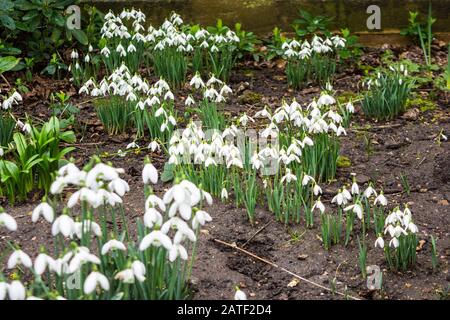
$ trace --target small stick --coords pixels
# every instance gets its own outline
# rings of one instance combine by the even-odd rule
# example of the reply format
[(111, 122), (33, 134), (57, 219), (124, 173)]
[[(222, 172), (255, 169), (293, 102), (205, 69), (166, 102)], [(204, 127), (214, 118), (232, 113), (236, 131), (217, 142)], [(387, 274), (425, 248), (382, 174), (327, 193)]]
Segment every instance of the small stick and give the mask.
[(270, 221), (254, 233), (242, 246), (243, 247), (244, 247), (252, 240), (261, 232), (268, 226), (272, 223), (273, 220)]
[(354, 300), (361, 300), (360, 298), (354, 297), (350, 295), (347, 295), (338, 291), (333, 291), (333, 290), (329, 288), (302, 277), (276, 264), (270, 261), (256, 255), (246, 250), (241, 248), (234, 244), (230, 244), (221, 240), (217, 239), (214, 239), (214, 241), (223, 245), (237, 250), (256, 259), (283, 271), (305, 282), (322, 289), (342, 296), (350, 298)]
[(10, 83), (8, 81), (3, 75), (3, 74), (0, 73), (0, 77), (4, 80), (8, 87), (11, 87)]

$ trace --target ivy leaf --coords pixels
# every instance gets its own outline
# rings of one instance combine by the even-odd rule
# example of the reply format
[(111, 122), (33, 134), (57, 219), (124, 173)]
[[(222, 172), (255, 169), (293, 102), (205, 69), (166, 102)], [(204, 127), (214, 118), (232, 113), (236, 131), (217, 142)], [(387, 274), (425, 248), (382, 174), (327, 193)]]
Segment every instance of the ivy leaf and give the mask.
[(80, 43), (84, 45), (88, 45), (88, 38), (84, 31), (76, 29), (72, 30), (71, 31), (74, 36)]

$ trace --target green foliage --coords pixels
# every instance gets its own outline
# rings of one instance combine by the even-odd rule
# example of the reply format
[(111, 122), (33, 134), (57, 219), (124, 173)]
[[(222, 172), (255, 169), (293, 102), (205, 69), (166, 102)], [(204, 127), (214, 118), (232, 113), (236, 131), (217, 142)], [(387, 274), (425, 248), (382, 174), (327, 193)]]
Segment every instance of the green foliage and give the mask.
[(431, 51), (431, 44), (433, 40), (432, 25), (437, 21), (432, 15), (432, 6), (430, 0), (429, 5), (428, 13), (426, 21), (419, 21), (419, 12), (409, 12), (409, 25), (404, 29), (401, 32), (402, 35), (407, 36), (411, 38), (417, 43), (421, 46), (422, 50), (427, 66), (431, 66), (432, 62)]
[(261, 42), (256, 36), (253, 32), (246, 32), (242, 27), (241, 23), (235, 23), (235, 32), (238, 37), (240, 41), (237, 45), (237, 59), (241, 59), (248, 55), (252, 56), (255, 61), (259, 61), (260, 56), (257, 51), (256, 45), (260, 44)]
[(307, 11), (300, 9), (299, 12), (299, 19), (294, 20), (292, 26), (297, 36), (302, 37), (308, 36), (316, 34), (322, 34), (328, 36), (332, 35), (328, 28), (330, 23), (332, 19), (321, 15), (315, 16)]
[(355, 35), (352, 35), (349, 29), (345, 28), (346, 29), (341, 29), (342, 36), (345, 40), (345, 47), (340, 49), (339, 53), (339, 57), (345, 60), (352, 60), (352, 61), (356, 60), (361, 56), (363, 52), (362, 49), (362, 45), (359, 41), (359, 37)]
[(275, 58), (284, 54), (284, 50), (282, 48), (283, 43), (286, 42), (287, 38), (283, 35), (281, 30), (277, 27), (275, 27), (272, 32), (272, 37), (267, 41), (266, 42), (267, 51), (265, 55), (265, 60), (269, 61)]
[(414, 84), (414, 81), (406, 77), (406, 70), (404, 76), (403, 71), (393, 70), (393, 72), (378, 73), (378, 76), (374, 79), (369, 80), (367, 84), (368, 90), (365, 95), (362, 102), (362, 110), (367, 117), (383, 120), (389, 120), (394, 118), (398, 115), (405, 111), (407, 100)]
[(12, 141), (12, 137), (15, 126), (15, 122), (13, 118), (8, 114), (2, 114), (2, 112), (0, 112), (0, 129), (1, 127), (0, 134), (0, 148), (5, 147), (7, 147), (8, 143)]
[(32, 126), (29, 133), (22, 133), (18, 132), (13, 135), (13, 140), (10, 144), (3, 159), (0, 159), (0, 177), (2, 183), (0, 187), (0, 195), (7, 196), (10, 202), (14, 203), (17, 199), (21, 200), (25, 200), (30, 192), (36, 189), (45, 191), (47, 193), (51, 183), (55, 171), (59, 168), (59, 164), (66, 154), (75, 149), (72, 147), (60, 148), (60, 142), (71, 143), (75, 142), (75, 134), (71, 131), (62, 131), (60, 127), (60, 122), (56, 117), (52, 117), (49, 121), (44, 123), (40, 129)]
[(16, 67), (20, 60), (20, 59), (13, 56), (9, 56), (1, 57), (0, 55), (0, 74), (2, 74), (8, 71), (10, 71)]

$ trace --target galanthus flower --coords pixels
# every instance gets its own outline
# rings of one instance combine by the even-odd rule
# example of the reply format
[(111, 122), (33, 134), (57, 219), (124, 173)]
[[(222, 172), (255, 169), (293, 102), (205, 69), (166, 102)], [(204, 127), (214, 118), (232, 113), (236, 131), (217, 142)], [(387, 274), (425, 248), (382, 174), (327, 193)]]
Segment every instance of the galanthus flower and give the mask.
[(156, 184), (158, 180), (158, 173), (155, 167), (150, 163), (146, 163), (143, 170), (142, 175), (143, 180), (144, 184), (149, 184), (150, 182), (154, 184)]
[(29, 269), (32, 268), (32, 261), (30, 257), (26, 253), (21, 250), (15, 250), (8, 259), (7, 266), (8, 269), (12, 269), (19, 265), (22, 265)]
[(247, 296), (246, 295), (243, 291), (238, 288), (237, 289), (235, 293), (234, 300), (247, 300)]
[(90, 234), (99, 237), (101, 237), (102, 233), (101, 228), (96, 222), (89, 220), (84, 220), (81, 222), (75, 222), (74, 227), (74, 234), (79, 238), (77, 239), (82, 239), (82, 237), (88, 233), (92, 233)]
[(195, 214), (195, 215), (192, 221), (192, 226), (195, 231), (201, 224), (202, 226), (207, 222), (211, 222), (212, 220), (211, 216), (206, 212), (202, 210), (198, 210)]
[(17, 223), (15, 219), (10, 215), (4, 212), (3, 212), (1, 213), (0, 214), (0, 226), (4, 226), (5, 227), (9, 230), (12, 231), (16, 231), (17, 229)]
[(345, 208), (344, 211), (348, 211), (352, 210), (355, 214), (356, 212), (357, 217), (361, 220), (363, 219), (363, 210), (360, 204), (356, 203), (356, 204), (351, 205)]
[(163, 246), (165, 249), (170, 250), (172, 246), (172, 242), (170, 238), (165, 234), (159, 230), (155, 230), (150, 233), (143, 238), (140, 244), (139, 248), (140, 252), (145, 250), (152, 245), (156, 247)]
[(67, 237), (72, 237), (75, 231), (75, 223), (72, 218), (67, 215), (64, 214), (60, 216), (53, 222), (52, 229), (52, 235), (55, 236), (60, 233), (64, 236)]
[(55, 261), (52, 257), (44, 253), (40, 253), (36, 258), (34, 262), (34, 270), (38, 275), (42, 275), (48, 267), (56, 262)]
[(370, 183), (369, 185), (365, 190), (363, 194), (366, 198), (370, 198), (374, 193), (375, 197), (377, 194), (375, 190)]
[(161, 226), (163, 222), (163, 218), (160, 212), (159, 212), (154, 208), (147, 208), (145, 213), (143, 219), (145, 226), (149, 228), (153, 228), (155, 225), (160, 227)]
[(376, 197), (376, 198), (374, 202), (374, 206), (375, 205), (378, 203), (383, 206), (386, 206), (387, 204), (387, 200), (384, 196), (382, 192)]
[(375, 243), (375, 247), (377, 247), (377, 246), (382, 249), (383, 249), (385, 245), (384, 242), (383, 238), (380, 236), (376, 239)]
[(181, 244), (175, 243), (174, 243), (169, 251), (169, 261), (172, 262), (174, 262), (179, 256), (182, 260), (186, 260), (188, 259), (188, 255), (186, 250)]
[(24, 286), (21, 281), (15, 280), (8, 285), (8, 295), (10, 300), (25, 300), (26, 296), (26, 290)]
[(126, 251), (126, 246), (120, 241), (113, 239), (107, 242), (102, 246), (101, 253), (102, 255), (106, 255), (108, 253), (112, 250), (117, 250)]
[(325, 209), (325, 207), (321, 201), (320, 202), (320, 198), (318, 199), (317, 199), (312, 208), (313, 212), (316, 209), (320, 210), (321, 213), (324, 213)]
[(52, 223), (54, 219), (54, 210), (47, 202), (43, 202), (40, 204), (33, 210), (32, 215), (32, 222), (36, 223), (41, 215), (45, 218), (44, 219), (50, 223)]
[(228, 192), (226, 188), (224, 188), (226, 187), (222, 188), (221, 195), (221, 200), (224, 201), (228, 199)]
[(99, 285), (103, 290), (108, 291), (110, 288), (109, 282), (107, 278), (101, 273), (96, 271), (92, 271), (87, 277), (84, 283), (84, 287), (83, 288), (85, 294), (91, 294), (96, 288)]

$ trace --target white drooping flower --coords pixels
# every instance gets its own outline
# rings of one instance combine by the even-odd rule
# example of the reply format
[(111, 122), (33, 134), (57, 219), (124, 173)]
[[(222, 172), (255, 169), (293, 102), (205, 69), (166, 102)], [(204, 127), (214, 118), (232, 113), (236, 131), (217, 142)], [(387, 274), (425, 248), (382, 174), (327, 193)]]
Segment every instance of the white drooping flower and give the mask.
[(156, 169), (151, 163), (146, 163), (148, 164), (145, 164), (142, 174), (142, 176), (144, 184), (148, 184), (151, 182), (152, 184), (156, 184), (158, 180), (158, 173)]
[(17, 229), (17, 223), (15, 219), (10, 215), (4, 212), (3, 212), (1, 213), (0, 214), (0, 226), (4, 226), (5, 227), (9, 230), (12, 231), (16, 231)]
[(22, 265), (27, 268), (32, 268), (32, 261), (30, 257), (26, 253), (21, 250), (15, 250), (8, 259), (7, 266), (8, 269), (12, 269), (19, 265)]
[(126, 246), (120, 241), (113, 239), (107, 242), (102, 246), (101, 253), (102, 255), (106, 255), (108, 253), (113, 250), (117, 250), (126, 251)]
[(36, 223), (41, 215), (42, 215), (47, 222), (52, 223), (54, 219), (54, 211), (52, 207), (46, 202), (43, 202), (40, 204), (33, 210), (32, 215), (32, 222)]
[(158, 230), (154, 230), (143, 238), (140, 244), (139, 249), (141, 251), (145, 251), (148, 247), (152, 246), (151, 245), (156, 247), (163, 246), (165, 249), (170, 250), (172, 246), (172, 242), (170, 238), (165, 234), (162, 232)]
[(246, 295), (243, 291), (238, 288), (237, 289), (235, 293), (234, 300), (247, 300), (247, 296)]
[(8, 295), (10, 300), (25, 300), (26, 296), (26, 290), (24, 286), (21, 281), (15, 280), (8, 285)]
[(59, 234), (60, 232), (63, 236), (68, 237), (72, 237), (72, 236), (75, 232), (75, 223), (72, 218), (67, 215), (64, 214), (60, 216), (53, 222), (52, 229), (52, 235), (55, 236)]
[(90, 294), (96, 290), (97, 286), (100, 286), (103, 290), (108, 291), (110, 287), (110, 285), (108, 279), (101, 273), (96, 271), (92, 271), (87, 277), (84, 283), (83, 289), (85, 294)]

